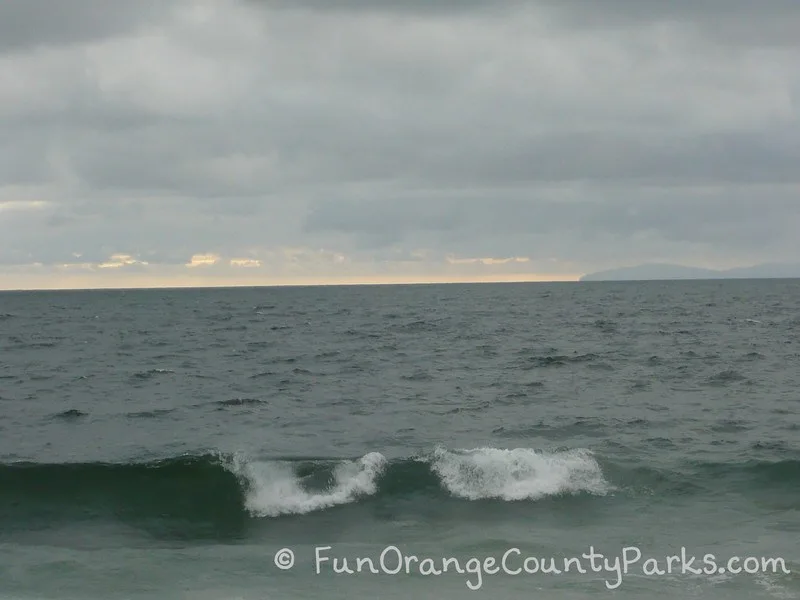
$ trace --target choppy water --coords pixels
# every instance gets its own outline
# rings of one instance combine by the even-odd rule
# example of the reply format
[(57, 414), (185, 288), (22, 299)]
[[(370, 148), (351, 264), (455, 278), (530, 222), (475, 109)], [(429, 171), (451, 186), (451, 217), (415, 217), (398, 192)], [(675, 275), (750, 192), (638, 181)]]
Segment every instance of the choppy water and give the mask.
[[(11, 293), (0, 294), (0, 598), (231, 598), (588, 598), (799, 598), (800, 580), (800, 281), (718, 281), (712, 282), (480, 285)], [(631, 545), (644, 555), (614, 593), (604, 586), (612, 572), (581, 574), (485, 574), (479, 592), (468, 559), (509, 556), (512, 571), (528, 556), (559, 561), (588, 552), (591, 545), (612, 558)], [(720, 566), (732, 556), (785, 559), (787, 573), (642, 575), (643, 560), (680, 554), (682, 546), (699, 559), (713, 553)], [(369, 558), (380, 568), (379, 556), (389, 546), (421, 559), (457, 558), (465, 572), (426, 576), (412, 566), (410, 574), (334, 574), (329, 561), (315, 574), (315, 552), (346, 559)], [(284, 546), (295, 551), (295, 567), (282, 572), (272, 559)], [(397, 564), (395, 550), (385, 555), (389, 570)]]

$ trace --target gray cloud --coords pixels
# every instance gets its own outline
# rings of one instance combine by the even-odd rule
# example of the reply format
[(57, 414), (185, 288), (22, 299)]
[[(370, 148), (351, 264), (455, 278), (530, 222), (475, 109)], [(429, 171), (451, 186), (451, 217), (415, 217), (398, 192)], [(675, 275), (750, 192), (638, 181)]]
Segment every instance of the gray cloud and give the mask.
[(464, 15), (495, 16), (534, 11), (553, 25), (570, 30), (600, 29), (615, 30), (646, 25), (660, 25), (674, 28), (672, 33), (696, 34), (698, 29), (705, 35), (727, 45), (798, 46), (797, 28), (800, 23), (800, 6), (793, 0), (772, 0), (768, 3), (756, 4), (749, 0), (674, 0), (667, 2), (660, 0), (610, 0), (600, 3), (589, 0), (496, 0), (490, 3), (479, 0), (442, 0), (435, 2), (416, 0), (397, 2), (390, 0), (249, 0), (255, 6), (277, 10), (325, 12), (343, 12), (351, 15), (372, 14), (387, 14), (405, 17), (435, 17), (447, 19)]
[[(0, 11), (0, 136), (13, 142), (0, 148), (0, 262), (7, 265), (101, 263), (117, 253), (181, 269), (196, 254), (219, 254), (219, 263), (245, 257), (278, 274), (301, 268), (325, 274), (412, 270), (486, 273), (488, 269), (578, 273), (641, 259), (670, 260), (709, 265), (794, 260), (800, 250), (796, 237), (800, 208), (796, 200), (800, 154), (798, 49), (799, 3), (780, 0), (756, 7), (750, 2), (565, 1), (425, 2), (237, 0), (115, 4), (78, 0), (62, 3), (4, 3)], [(497, 258), (497, 263), (452, 262), (472, 258)], [(499, 261), (528, 256), (529, 263)]]
[(0, 51), (17, 51), (40, 47), (50, 47), (99, 40), (117, 35), (130, 34), (164, 10), (156, 0), (138, 0), (134, 2), (123, 0), (69, 0), (62, 2), (51, 2), (47, 0), (34, 0), (16, 1), (0, 2)]

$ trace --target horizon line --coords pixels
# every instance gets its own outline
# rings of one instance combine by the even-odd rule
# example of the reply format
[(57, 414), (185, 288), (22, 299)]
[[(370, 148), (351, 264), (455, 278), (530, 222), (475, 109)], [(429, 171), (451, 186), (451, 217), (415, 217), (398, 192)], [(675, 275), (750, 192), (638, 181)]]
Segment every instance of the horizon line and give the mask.
[(376, 281), (342, 281), (328, 282), (324, 281), (306, 282), (239, 283), (225, 283), (219, 284), (197, 283), (153, 285), (138, 285), (56, 286), (40, 287), (0, 287), (0, 292), (93, 291), (179, 290), (184, 289), (204, 290), (211, 289), (248, 289), (271, 288), (341, 287), (411, 286), (508, 284), (563, 283), (580, 283), (582, 275), (569, 278), (537, 279), (514, 278), (494, 280), (490, 279), (438, 280)]
[(494, 281), (488, 280), (374, 282), (338, 282), (233, 284), (211, 285), (196, 284), (179, 285), (130, 286), (64, 287), (0, 288), (0, 293), (51, 292), (129, 291), (188, 290), (213, 290), (285, 288), (350, 287), (397, 287), (420, 286), (466, 285), (573, 284), (670, 282), (708, 282), (731, 281), (788, 280), (798, 280), (800, 277), (770, 276), (754, 277), (698, 277), (585, 280), (581, 278), (574, 279), (532, 280), (527, 279)]

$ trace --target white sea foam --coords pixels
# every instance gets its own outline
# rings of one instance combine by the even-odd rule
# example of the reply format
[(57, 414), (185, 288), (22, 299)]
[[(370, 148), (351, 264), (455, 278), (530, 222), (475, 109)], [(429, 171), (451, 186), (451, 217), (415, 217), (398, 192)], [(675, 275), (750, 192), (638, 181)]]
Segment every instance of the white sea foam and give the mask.
[(355, 501), (362, 496), (374, 494), (377, 490), (377, 481), (387, 465), (386, 457), (374, 451), (355, 461), (343, 461), (334, 466), (331, 485), (327, 489), (320, 491), (312, 491), (304, 488), (296, 472), (292, 463), (280, 461), (254, 461), (238, 456), (229, 461), (228, 468), (243, 481), (246, 492), (246, 509), (255, 516), (270, 517), (291, 514), (304, 514)]
[(488, 499), (501, 499), (509, 501), (540, 499), (549, 496), (585, 492), (601, 495), (608, 493), (611, 489), (591, 451), (581, 449), (561, 452), (548, 453), (522, 448), (509, 450), (490, 448), (480, 448), (471, 450), (455, 451), (437, 449), (431, 460), (431, 468), (437, 474), (448, 491), (455, 496), (471, 500)]
[[(439, 448), (430, 456), (416, 459), (425, 462), (451, 495), (471, 500), (496, 499), (509, 501), (532, 500), (566, 494), (588, 493), (600, 495), (608, 493), (611, 489), (592, 453), (583, 449), (549, 453), (525, 448), (509, 450), (490, 448), (467, 450), (450, 450)], [(225, 466), (238, 477), (245, 491), (245, 508), (256, 517), (272, 517), (293, 514), (304, 514), (358, 501), (361, 497), (373, 495), (378, 491), (378, 484), (388, 465), (387, 459), (379, 452), (372, 452), (357, 460), (341, 461), (332, 466), (330, 485), (323, 489), (308, 489), (296, 471), (296, 464), (288, 461), (257, 461), (239, 455), (226, 459)]]

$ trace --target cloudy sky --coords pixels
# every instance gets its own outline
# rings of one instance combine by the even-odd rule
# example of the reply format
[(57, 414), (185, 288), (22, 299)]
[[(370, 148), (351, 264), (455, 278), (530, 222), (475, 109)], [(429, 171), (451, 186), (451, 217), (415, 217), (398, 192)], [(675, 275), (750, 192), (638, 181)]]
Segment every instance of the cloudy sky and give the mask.
[(765, 262), (796, 262), (800, 254), (800, 3), (796, 0), (537, 0), (196, 0), (6, 0), (0, 8), (0, 288), (478, 280), (559, 280), (606, 268), (658, 261), (721, 268)]

